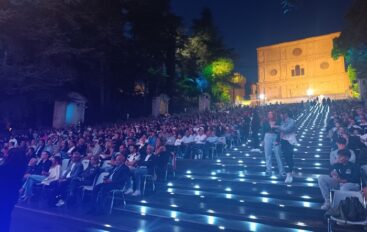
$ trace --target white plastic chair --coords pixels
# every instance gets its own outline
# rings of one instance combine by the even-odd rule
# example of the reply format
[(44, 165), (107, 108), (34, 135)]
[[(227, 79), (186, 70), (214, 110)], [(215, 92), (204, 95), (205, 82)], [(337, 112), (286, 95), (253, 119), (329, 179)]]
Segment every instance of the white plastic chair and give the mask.
[(110, 160), (105, 160), (102, 165), (101, 168), (103, 170), (107, 169), (112, 167), (111, 162)]
[(90, 161), (91, 160), (84, 159), (86, 160), (82, 160), (83, 169), (86, 170), (88, 168)]
[(85, 191), (93, 191), (95, 186), (99, 184), (103, 183), (104, 178), (110, 174), (107, 172), (103, 172), (98, 175), (97, 176), (95, 179), (93, 184), (89, 186), (81, 186), (82, 190), (82, 200), (83, 200), (85, 195)]
[(119, 193), (123, 194), (122, 195), (124, 208), (126, 205), (125, 195), (124, 192), (125, 194), (125, 189), (126, 183), (125, 183), (124, 187), (120, 189), (115, 189), (110, 191), (110, 192), (112, 195), (110, 207), (109, 212), (109, 214), (111, 214), (113, 209), (115, 199), (115, 195)]
[[(332, 205), (330, 206), (334, 209), (338, 207), (340, 202), (348, 197), (357, 197), (365, 209), (366, 209), (366, 203), (362, 193), (359, 191), (349, 191), (333, 190)], [(365, 220), (361, 221), (353, 222), (355, 221), (348, 221), (336, 218), (334, 216), (330, 216), (328, 219), (328, 232), (332, 232), (332, 221), (334, 221), (340, 224), (347, 225), (357, 225), (366, 226), (367, 224), (367, 217)]]

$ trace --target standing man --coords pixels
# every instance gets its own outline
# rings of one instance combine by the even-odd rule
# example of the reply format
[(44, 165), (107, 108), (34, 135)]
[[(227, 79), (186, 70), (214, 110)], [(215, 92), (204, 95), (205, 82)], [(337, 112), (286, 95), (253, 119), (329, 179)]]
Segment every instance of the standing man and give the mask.
[(287, 174), (286, 178), (285, 183), (288, 184), (292, 183), (293, 179), (293, 171), (294, 163), (293, 158), (294, 150), (293, 152), (294, 147), (297, 143), (296, 134), (296, 123), (294, 119), (290, 118), (290, 112), (286, 110), (284, 110), (281, 114), (282, 121), (280, 126), (279, 128), (281, 133), (280, 137), (281, 149), (287, 168), (286, 170)]

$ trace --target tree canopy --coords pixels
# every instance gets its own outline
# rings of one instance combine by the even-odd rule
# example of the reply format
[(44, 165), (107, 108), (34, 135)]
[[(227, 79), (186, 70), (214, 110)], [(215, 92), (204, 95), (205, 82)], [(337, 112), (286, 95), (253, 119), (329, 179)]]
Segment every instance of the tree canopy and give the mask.
[[(184, 94), (186, 101), (205, 91), (215, 95), (227, 88), (233, 70), (232, 51), (225, 46), (218, 30), (214, 24), (210, 9), (204, 9), (200, 17), (194, 21), (190, 30), (184, 28), (179, 17), (170, 10), (170, 0), (149, 1), (145, 0), (55, 0), (43, 1), (21, 0), (0, 0), (0, 96), (4, 99), (14, 96), (23, 96), (24, 101), (38, 100), (51, 102), (71, 91), (79, 92), (87, 98), (90, 111), (104, 118), (115, 118), (125, 112), (133, 110), (144, 110), (140, 114), (147, 114), (150, 108), (146, 105), (137, 109), (134, 103), (143, 100), (145, 104), (150, 104), (150, 98), (161, 93), (166, 93), (172, 98), (180, 99)], [(209, 66), (215, 72), (215, 76), (205, 74)]]

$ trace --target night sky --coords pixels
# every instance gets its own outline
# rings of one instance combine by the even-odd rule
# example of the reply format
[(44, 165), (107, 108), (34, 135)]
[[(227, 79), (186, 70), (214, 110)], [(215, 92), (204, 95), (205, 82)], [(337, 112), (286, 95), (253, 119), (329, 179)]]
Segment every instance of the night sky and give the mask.
[(246, 76), (248, 82), (257, 82), (257, 61), (256, 48), (267, 45), (300, 39), (312, 36), (320, 35), (340, 31), (343, 27), (345, 14), (351, 4), (352, 0), (301, 0), (300, 8), (284, 15), (281, 5), (280, 0), (172, 0), (172, 7), (175, 13), (182, 17), (186, 26), (190, 26), (193, 19), (199, 17), (202, 8), (207, 6), (211, 9), (215, 23), (221, 34), (227, 47), (233, 48), (238, 58), (235, 64), (235, 70)]

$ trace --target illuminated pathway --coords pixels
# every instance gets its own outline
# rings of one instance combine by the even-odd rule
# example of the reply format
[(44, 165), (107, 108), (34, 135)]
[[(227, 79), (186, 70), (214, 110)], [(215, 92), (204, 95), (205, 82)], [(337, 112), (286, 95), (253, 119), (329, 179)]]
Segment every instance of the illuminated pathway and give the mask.
[[(300, 114), (297, 119), (299, 144), (295, 149), (295, 173), (294, 182), (289, 185), (284, 185), (284, 177), (265, 175), (265, 162), (263, 153), (251, 153), (245, 144), (235, 147), (216, 160), (183, 160), (178, 163), (179, 173), (178, 178), (167, 183), (167, 187), (164, 192), (159, 192), (143, 199), (129, 199), (125, 209), (118, 208), (114, 210), (127, 212), (143, 217), (153, 216), (167, 219), (167, 222), (205, 226), (209, 230), (267, 231), (325, 231), (325, 226), (323, 222), (323, 213), (320, 209), (322, 202), (322, 198), (317, 185), (317, 178), (319, 174), (324, 174), (328, 172), (329, 162), (330, 145), (327, 137), (326, 124), (329, 111), (328, 107), (315, 106)], [(149, 231), (149, 228), (141, 228), (141, 231)]]
[[(318, 175), (327, 173), (329, 166), (329, 154), (331, 149), (327, 135), (326, 126), (329, 113), (329, 107), (315, 106), (306, 110), (297, 117), (299, 145), (295, 147), (295, 173), (294, 182), (289, 185), (284, 185), (284, 177), (265, 175), (265, 162), (263, 153), (252, 153), (246, 144), (233, 147), (216, 160), (178, 160), (176, 177), (167, 182), (164, 187), (154, 193), (142, 198), (127, 197), (127, 206), (124, 208), (116, 206), (111, 216), (91, 216), (83, 213), (83, 209), (69, 210), (62, 208), (53, 209), (36, 205), (31, 207), (27, 206), (18, 206), (14, 216), (24, 223), (15, 223), (13, 232), (23, 232), (25, 228), (33, 228), (36, 232), (51, 231), (59, 232), (68, 231), (132, 231), (147, 232), (155, 231), (159, 232), (168, 231), (180, 232), (197, 231), (247, 231), (276, 232), (327, 231), (324, 222), (324, 213), (320, 208), (323, 201), (317, 185), (317, 179)], [(54, 229), (57, 223), (59, 229)], [(351, 231), (349, 228), (341, 231)]]

